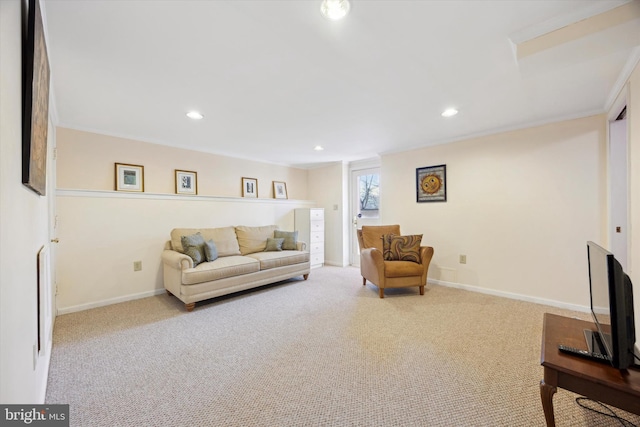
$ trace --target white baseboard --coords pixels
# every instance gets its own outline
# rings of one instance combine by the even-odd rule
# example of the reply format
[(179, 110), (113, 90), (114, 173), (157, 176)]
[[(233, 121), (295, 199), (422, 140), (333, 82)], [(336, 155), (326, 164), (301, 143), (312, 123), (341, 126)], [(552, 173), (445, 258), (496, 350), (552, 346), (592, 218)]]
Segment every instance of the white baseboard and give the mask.
[(134, 300), (153, 296), (161, 294), (165, 292), (165, 288), (134, 294), (132, 294), (109, 299), (94, 302), (90, 303), (67, 307), (57, 308), (57, 314), (61, 315), (90, 309), (114, 304)]
[(555, 307), (574, 311), (585, 312), (590, 312), (590, 307), (575, 304), (571, 304), (558, 301), (524, 295), (520, 294), (489, 289), (471, 285), (463, 284), (432, 279), (428, 279), (428, 282), (444, 286), (456, 288), (481, 293), (502, 297)]

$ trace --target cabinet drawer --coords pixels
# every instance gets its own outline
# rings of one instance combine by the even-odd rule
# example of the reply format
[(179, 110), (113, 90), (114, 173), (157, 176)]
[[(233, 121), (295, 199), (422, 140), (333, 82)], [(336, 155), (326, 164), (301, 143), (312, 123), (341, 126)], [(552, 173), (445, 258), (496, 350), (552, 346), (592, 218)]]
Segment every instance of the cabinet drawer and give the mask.
[(313, 232), (319, 232), (324, 231), (324, 221), (323, 221), (313, 220), (315, 221), (310, 221), (310, 231)]
[(324, 254), (316, 254), (310, 256), (310, 264), (313, 265), (320, 264), (324, 263)]
[(310, 233), (310, 243), (323, 242), (324, 240), (324, 232), (322, 231), (318, 232), (314, 232)]
[(318, 242), (316, 243), (311, 243), (309, 247), (309, 251), (311, 255), (317, 254), (324, 253), (324, 246), (323, 242)]
[(324, 220), (324, 209), (310, 209), (310, 220)]

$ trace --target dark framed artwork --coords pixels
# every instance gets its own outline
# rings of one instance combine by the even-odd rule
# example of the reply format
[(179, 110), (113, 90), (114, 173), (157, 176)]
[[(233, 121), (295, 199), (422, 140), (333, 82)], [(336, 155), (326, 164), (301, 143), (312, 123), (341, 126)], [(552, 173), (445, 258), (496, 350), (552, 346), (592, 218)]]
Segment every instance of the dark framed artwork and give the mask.
[(447, 198), (446, 189), (446, 165), (436, 165), (438, 166), (433, 166), (418, 168), (416, 170), (416, 185), (417, 201), (418, 203), (427, 202), (446, 202)]
[(23, 46), (23, 104), (22, 183), (40, 195), (46, 195), (46, 172), (48, 121), (49, 91), (50, 72), (39, 1), (35, 0), (29, 0), (26, 42)]

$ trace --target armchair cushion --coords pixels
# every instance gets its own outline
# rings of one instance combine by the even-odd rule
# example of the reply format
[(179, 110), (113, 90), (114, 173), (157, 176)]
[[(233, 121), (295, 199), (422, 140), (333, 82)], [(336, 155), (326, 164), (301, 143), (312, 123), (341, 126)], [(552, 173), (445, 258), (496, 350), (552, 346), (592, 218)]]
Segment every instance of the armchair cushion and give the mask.
[(416, 263), (421, 263), (420, 252), (420, 247), (423, 234), (417, 235), (400, 236), (392, 234), (386, 234), (382, 236), (383, 244), (383, 257), (385, 261), (410, 261)]
[(384, 271), (385, 277), (390, 278), (400, 277), (417, 276), (421, 276), (424, 271), (424, 265), (417, 263), (409, 261), (384, 261)]
[(362, 226), (362, 240), (365, 248), (375, 248), (382, 252), (383, 252), (383, 245), (382, 236), (385, 234), (391, 234), (400, 235), (400, 229), (399, 225), (391, 225), (387, 226)]

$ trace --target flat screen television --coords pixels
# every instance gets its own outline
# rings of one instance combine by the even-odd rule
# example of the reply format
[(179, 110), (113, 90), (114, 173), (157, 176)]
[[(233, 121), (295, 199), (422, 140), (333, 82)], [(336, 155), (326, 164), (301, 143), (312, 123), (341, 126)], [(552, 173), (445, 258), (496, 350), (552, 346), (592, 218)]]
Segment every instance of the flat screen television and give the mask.
[(598, 331), (585, 330), (585, 337), (590, 351), (608, 356), (612, 365), (619, 369), (626, 369), (634, 364), (634, 358), (635, 332), (632, 285), (629, 276), (625, 274), (621, 265), (610, 252), (590, 240), (587, 244), (591, 312)]

